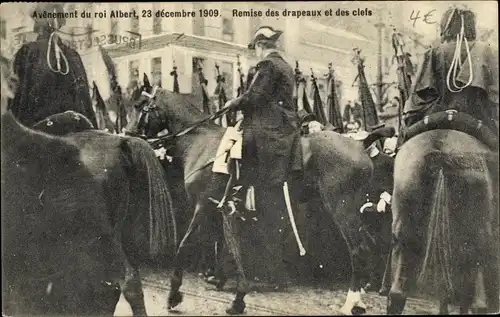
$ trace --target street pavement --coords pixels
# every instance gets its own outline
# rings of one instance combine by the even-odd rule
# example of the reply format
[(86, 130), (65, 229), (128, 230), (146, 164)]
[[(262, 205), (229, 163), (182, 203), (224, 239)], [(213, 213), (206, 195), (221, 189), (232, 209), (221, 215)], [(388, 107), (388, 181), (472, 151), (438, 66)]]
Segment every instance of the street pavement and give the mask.
[[(148, 273), (143, 276), (145, 292), (145, 298), (147, 313), (151, 316), (181, 315), (186, 316), (204, 315), (202, 316), (225, 315), (225, 308), (229, 306), (234, 296), (230, 289), (235, 285), (229, 282), (225, 291), (217, 292), (213, 286), (207, 284), (200, 278), (192, 274), (186, 274), (184, 284), (181, 289), (184, 294), (184, 301), (172, 311), (168, 311), (166, 300), (168, 293), (168, 273)], [(305, 286), (290, 286), (286, 292), (253, 292), (247, 295), (246, 300), (247, 306), (246, 315), (264, 316), (275, 315), (340, 315), (339, 310), (346, 299), (347, 287), (338, 284), (329, 289)], [(439, 313), (437, 305), (426, 300), (418, 299), (409, 299), (404, 314), (426, 315)], [(386, 298), (373, 294), (364, 294), (363, 301), (367, 307), (367, 315), (385, 315)], [(115, 311), (115, 316), (133, 316), (130, 307), (122, 295)], [(456, 314), (457, 310), (452, 308), (451, 313)]]

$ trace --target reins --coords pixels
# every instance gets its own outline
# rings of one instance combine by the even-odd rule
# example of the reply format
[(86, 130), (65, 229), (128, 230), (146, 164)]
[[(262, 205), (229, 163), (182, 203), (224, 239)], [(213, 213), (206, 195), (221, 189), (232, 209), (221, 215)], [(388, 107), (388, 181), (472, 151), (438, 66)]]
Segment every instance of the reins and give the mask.
[[(225, 114), (231, 110), (231, 108), (223, 108), (217, 111), (213, 114), (197, 121), (186, 128), (180, 131), (173, 134), (170, 134), (153, 139), (148, 140), (148, 141), (152, 147), (157, 146), (165, 141), (174, 139), (178, 137), (182, 136), (188, 133), (197, 128), (206, 122), (215, 120), (221, 117)], [(144, 91), (143, 94), (151, 98), (155, 96)], [(153, 91), (156, 92), (156, 90)]]
[[(170, 141), (176, 138), (184, 135), (192, 131), (208, 121), (212, 121), (217, 119), (221, 117), (232, 109), (229, 107), (220, 109), (211, 115), (201, 119), (192, 124), (186, 128), (176, 133), (170, 134), (156, 138), (152, 139), (147, 139), (147, 142), (154, 148), (160, 145), (166, 141)], [(223, 153), (211, 159), (208, 162), (185, 177), (186, 180), (194, 174), (201, 170), (202, 170), (214, 163), (216, 159), (228, 153)], [(159, 87), (155, 86), (150, 94), (144, 90), (141, 94), (153, 100)], [(196, 107), (192, 103), (191, 106)]]

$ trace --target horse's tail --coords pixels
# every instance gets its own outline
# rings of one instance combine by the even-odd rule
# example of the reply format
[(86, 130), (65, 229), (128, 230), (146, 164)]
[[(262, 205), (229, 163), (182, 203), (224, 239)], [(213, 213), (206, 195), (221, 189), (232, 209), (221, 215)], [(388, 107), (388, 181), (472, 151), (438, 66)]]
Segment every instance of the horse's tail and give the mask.
[(149, 252), (150, 256), (155, 257), (159, 255), (171, 255), (175, 253), (177, 246), (177, 231), (172, 201), (167, 185), (163, 169), (154, 152), (146, 142), (137, 138), (126, 138), (126, 141), (122, 143), (122, 148), (129, 158), (131, 162), (133, 172), (130, 179), (131, 187), (132, 203), (137, 208), (139, 213), (147, 212), (148, 226), (148, 232)]
[[(429, 153), (426, 157), (426, 164), (431, 175), (437, 175), (432, 200), (430, 206), (430, 213), (424, 261), (419, 275), (418, 282), (420, 286), (433, 286), (435, 290), (446, 291), (450, 299), (457, 294), (453, 281), (457, 281), (455, 274), (455, 270), (464, 260), (465, 253), (471, 251), (458, 251), (466, 246), (457, 247), (461, 237), (471, 236), (470, 228), (454, 223), (452, 218), (463, 217), (472, 221), (468, 226), (473, 226), (473, 221), (482, 221), (483, 216), (479, 214), (475, 217), (469, 217), (463, 213), (471, 212), (471, 210), (465, 210), (456, 209), (451, 213), (450, 196), (461, 200), (460, 193), (449, 193), (450, 189), (458, 186), (455, 182), (465, 182), (459, 186), (470, 186), (470, 182), (474, 182), (475, 190), (482, 190), (476, 187), (485, 184), (485, 190), (489, 190), (488, 182), (489, 168), (488, 162), (498, 162), (497, 155), (467, 153), (467, 155), (455, 155), (436, 151)], [(494, 194), (488, 193), (483, 199), (489, 199)], [(480, 245), (469, 245), (467, 249), (480, 247)], [(453, 184), (449, 180), (449, 175), (453, 175)], [(477, 239), (472, 239), (472, 244), (477, 244)], [(459, 208), (459, 203), (455, 208)]]
[(429, 224), (427, 233), (427, 237), (424, 261), (418, 279), (419, 286), (428, 286), (432, 285), (434, 289), (444, 289), (448, 294), (452, 294), (454, 289), (453, 282), (452, 265), (452, 247), (450, 239), (450, 216), (448, 190), (446, 177), (442, 168), (438, 171), (438, 176), (435, 183), (434, 193), (431, 204)]

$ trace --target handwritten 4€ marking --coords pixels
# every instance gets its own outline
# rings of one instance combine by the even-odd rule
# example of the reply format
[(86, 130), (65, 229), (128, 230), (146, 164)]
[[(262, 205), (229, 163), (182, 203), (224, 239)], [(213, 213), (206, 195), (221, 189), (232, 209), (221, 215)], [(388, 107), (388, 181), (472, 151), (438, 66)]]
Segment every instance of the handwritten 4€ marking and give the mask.
[[(427, 13), (423, 15), (423, 19), (421, 20), (427, 24), (435, 24), (436, 22), (437, 21), (431, 20), (430, 20), (432, 17), (432, 13), (437, 10), (434, 9), (427, 12)], [(416, 21), (421, 18), (420, 14), (420, 10), (418, 10), (417, 9), (416, 14), (414, 17), (415, 10), (412, 10), (412, 12), (409, 18), (409, 19), (413, 21), (413, 27), (415, 27)]]

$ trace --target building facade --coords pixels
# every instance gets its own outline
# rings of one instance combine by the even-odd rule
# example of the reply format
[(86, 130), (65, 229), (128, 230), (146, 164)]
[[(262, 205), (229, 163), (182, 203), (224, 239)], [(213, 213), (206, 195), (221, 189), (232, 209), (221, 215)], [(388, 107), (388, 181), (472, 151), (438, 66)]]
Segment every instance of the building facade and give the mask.
[[(301, 72), (308, 77), (312, 72), (318, 80), (318, 85), (324, 99), (328, 66), (331, 62), (335, 73), (342, 105), (357, 98), (357, 86), (354, 82), (357, 74), (356, 66), (351, 62), (354, 47), (361, 48), (365, 58), (365, 70), (369, 83), (373, 84), (378, 78), (378, 34), (375, 25), (381, 19), (367, 20), (365, 24), (353, 23), (354, 19), (346, 19), (341, 23), (311, 18), (275, 17), (233, 17), (233, 10), (246, 11), (281, 11), (287, 8), (295, 8), (291, 2), (226, 3), (134, 3), (66, 4), (66, 12), (78, 11), (80, 18), (67, 19), (66, 25), (61, 28), (61, 38), (83, 55), (88, 54), (101, 44), (116, 62), (119, 84), (125, 88), (135, 81), (142, 81), (142, 73), (146, 74), (156, 83), (167, 89), (173, 89), (173, 78), (170, 73), (176, 65), (181, 93), (201, 94), (199, 75), (199, 67), (208, 81), (207, 91), (213, 93), (217, 84), (216, 63), (225, 79), (225, 88), (229, 98), (235, 97), (239, 82), (237, 59), (238, 54), (244, 74), (258, 61), (246, 47), (254, 32), (259, 26), (268, 25), (285, 31), (278, 43), (278, 48), (293, 68), (298, 60)], [(14, 19), (9, 15), (6, 38), (11, 39), (11, 49), (14, 53), (22, 43), (33, 39), (31, 13), (33, 4), (10, 4), (16, 11), (27, 11), (16, 15), (23, 17)], [(391, 82), (394, 76), (390, 68), (392, 64), (392, 53), (390, 43), (390, 32), (387, 23), (382, 35), (382, 70), (386, 77), (384, 81)], [(137, 11), (138, 18), (111, 17), (116, 10), (123, 12)], [(194, 12), (197, 17), (164, 17), (172, 12)], [(308, 92), (311, 84), (308, 80)]]

